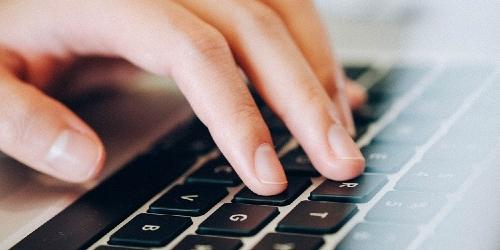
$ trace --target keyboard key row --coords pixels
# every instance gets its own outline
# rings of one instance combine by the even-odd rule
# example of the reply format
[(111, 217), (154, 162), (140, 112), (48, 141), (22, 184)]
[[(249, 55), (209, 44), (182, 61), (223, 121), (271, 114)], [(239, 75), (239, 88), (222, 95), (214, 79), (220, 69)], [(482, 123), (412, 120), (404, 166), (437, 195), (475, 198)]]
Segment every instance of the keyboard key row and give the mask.
[[(416, 225), (428, 222), (439, 210), (444, 202), (444, 197), (426, 193), (392, 191), (385, 195), (366, 216), (367, 223), (357, 224), (336, 249), (362, 249), (370, 245), (372, 249), (396, 249), (409, 243), (416, 233), (415, 228), (401, 225)], [(330, 202), (302, 201), (278, 223), (276, 230), (280, 232), (308, 234), (324, 234), (333, 233), (340, 229), (358, 210), (355, 205), (344, 203)], [(123, 227), (111, 236), (109, 243), (115, 245), (147, 247), (164, 246), (186, 229), (192, 224), (191, 219), (177, 216), (152, 214), (139, 214)], [(254, 235), (279, 213), (275, 207), (228, 203), (222, 206), (199, 226), (197, 233), (204, 235), (243, 236), (249, 236)], [(270, 247), (296, 247), (291, 249), (316, 249), (323, 244), (323, 239), (309, 236), (280, 234), (273, 233), (266, 236), (254, 249), (274, 249)], [(242, 242), (236, 239), (191, 235), (182, 240), (175, 249), (187, 249), (199, 246), (225, 246), (221, 249), (238, 249)]]

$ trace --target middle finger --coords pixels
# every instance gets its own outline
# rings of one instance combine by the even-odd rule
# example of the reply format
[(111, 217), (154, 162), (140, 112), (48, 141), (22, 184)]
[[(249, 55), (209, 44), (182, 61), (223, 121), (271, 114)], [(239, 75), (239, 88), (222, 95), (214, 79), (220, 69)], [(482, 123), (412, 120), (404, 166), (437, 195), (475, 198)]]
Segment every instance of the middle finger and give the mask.
[(364, 167), (364, 160), (357, 146), (339, 122), (335, 109), (329, 97), (307, 62), (289, 34), (286, 27), (276, 13), (262, 3), (255, 1), (237, 0), (176, 0), (181, 4), (218, 29), (226, 38), (230, 45), (236, 59), (248, 76), (261, 96), (287, 125), (294, 136), (308, 154), (312, 162), (321, 174), (329, 178), (339, 180), (351, 179), (361, 173)]

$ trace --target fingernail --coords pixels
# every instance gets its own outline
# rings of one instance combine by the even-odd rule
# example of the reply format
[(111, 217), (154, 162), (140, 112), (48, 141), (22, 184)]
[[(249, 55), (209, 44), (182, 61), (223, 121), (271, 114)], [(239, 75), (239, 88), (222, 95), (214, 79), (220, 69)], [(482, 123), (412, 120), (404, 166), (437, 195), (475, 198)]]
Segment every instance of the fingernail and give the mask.
[(342, 160), (362, 160), (363, 157), (358, 147), (354, 142), (347, 131), (339, 124), (333, 124), (328, 131), (328, 141), (333, 152), (336, 158)]
[(57, 138), (48, 153), (46, 159), (48, 165), (58, 173), (70, 180), (75, 181), (83, 181), (88, 179), (94, 172), (97, 164), (102, 154), (102, 148), (98, 143), (86, 136), (74, 130), (64, 130)]
[(255, 167), (257, 176), (262, 183), (267, 184), (271, 184), (280, 185), (287, 184), (287, 180), (283, 168), (273, 147), (269, 143), (265, 143), (260, 145), (257, 149), (255, 153)]

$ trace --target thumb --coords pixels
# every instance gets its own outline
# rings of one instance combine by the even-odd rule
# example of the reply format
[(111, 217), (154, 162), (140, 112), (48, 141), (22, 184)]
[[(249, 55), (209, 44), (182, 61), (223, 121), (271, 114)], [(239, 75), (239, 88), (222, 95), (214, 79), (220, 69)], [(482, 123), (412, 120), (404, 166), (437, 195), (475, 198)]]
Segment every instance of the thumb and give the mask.
[(0, 107), (0, 150), (21, 162), (39, 171), (69, 182), (82, 182), (92, 178), (101, 170), (104, 160), (104, 150), (103, 145), (93, 130), (88, 126), (64, 105), (49, 97), (31, 85), (24, 83), (13, 74), (4, 69), (0, 69), (0, 99), (2, 103)]

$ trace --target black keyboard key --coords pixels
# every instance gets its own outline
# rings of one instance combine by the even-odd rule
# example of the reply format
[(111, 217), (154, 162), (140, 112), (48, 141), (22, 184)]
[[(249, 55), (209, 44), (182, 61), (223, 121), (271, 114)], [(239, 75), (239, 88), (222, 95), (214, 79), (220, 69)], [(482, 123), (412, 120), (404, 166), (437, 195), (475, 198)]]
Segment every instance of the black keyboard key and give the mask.
[(410, 66), (408, 67), (396, 67), (392, 69), (371, 88), (369, 90), (370, 95), (378, 95), (379, 98), (385, 98), (387, 94), (404, 93), (417, 84), (429, 70), (429, 68), (421, 67), (417, 67)]
[(237, 239), (208, 236), (192, 235), (188, 235), (177, 245), (172, 250), (235, 250), (239, 249), (242, 245), (241, 240)]
[(388, 180), (384, 175), (371, 175), (365, 174), (355, 179), (347, 181), (337, 181), (327, 180), (311, 192), (309, 199), (319, 201), (335, 201), (340, 202), (361, 203), (368, 202)]
[(251, 250), (316, 250), (320, 248), (324, 244), (324, 240), (320, 237), (315, 236), (295, 235), (289, 234), (273, 233), (269, 233), (255, 246)]
[(99, 246), (93, 250), (137, 250), (137, 248), (118, 247), (112, 246)]
[(139, 214), (130, 221), (111, 236), (109, 244), (130, 246), (155, 247), (164, 246), (190, 226), (192, 223), (191, 219), (186, 217), (181, 217), (166, 215), (144, 214)]
[(333, 233), (340, 229), (358, 210), (356, 206), (352, 204), (329, 202), (302, 201), (282, 220), (280, 221), (276, 230), (282, 232), (314, 234), (322, 234)]
[(344, 71), (346, 76), (351, 79), (354, 80), (356, 80), (357, 79), (367, 71), (368, 71), (369, 67), (367, 66), (356, 66), (352, 65), (350, 66), (344, 66)]
[(219, 209), (203, 222), (200, 225), (197, 232), (200, 234), (223, 235), (246, 236), (250, 236), (255, 234), (279, 213), (277, 208), (273, 207), (231, 203), (226, 203), (219, 208)]
[(259, 108), (267, 107), (265, 102), (262, 98), (252, 86), (249, 86), (250, 92), (252, 96), (252, 97)]
[(428, 120), (424, 122), (421, 122), (410, 119), (403, 119), (399, 118), (391, 123), (376, 135), (376, 136), (373, 140), (377, 142), (394, 142), (400, 144), (406, 144), (419, 145), (423, 144), (428, 141), (431, 136), (436, 132), (440, 125), (439, 121)]
[(361, 150), (366, 160), (366, 172), (381, 173), (393, 173), (397, 171), (413, 156), (415, 152), (415, 147), (408, 145), (393, 144), (387, 143), (371, 143), (371, 144), (362, 148)]
[(241, 180), (231, 166), (224, 157), (221, 156), (204, 164), (201, 168), (196, 171), (190, 176), (188, 177), (186, 182), (192, 184), (192, 183), (205, 184), (214, 184), (226, 186), (236, 186), (240, 184)]
[(415, 191), (439, 193), (451, 193), (458, 189), (469, 175), (472, 169), (472, 167), (459, 166), (459, 165), (444, 161), (422, 161), (408, 171), (397, 183), (395, 189), (405, 191)]
[(429, 160), (454, 160), (457, 164), (464, 163), (474, 164), (484, 159), (487, 154), (491, 152), (494, 147), (496, 143), (495, 141), (484, 140), (480, 141), (476, 140), (475, 141), (465, 140), (462, 134), (458, 135), (459, 137), (451, 131), (450, 131), (448, 135), (444, 137), (438, 142), (431, 147), (424, 155), (424, 159)]
[(367, 124), (359, 124), (355, 121), (356, 134), (354, 138), (356, 140), (360, 139), (368, 130), (369, 125)]
[(353, 112), (353, 116), (354, 118), (357, 122), (366, 123), (372, 122), (379, 119), (380, 118), (390, 109), (391, 105), (388, 103), (379, 103), (381, 104), (373, 103), (367, 103), (362, 106)]
[(189, 138), (192, 139), (188, 142), (186, 142), (185, 149), (187, 151), (195, 154), (196, 155), (203, 155), (210, 152), (211, 151), (216, 147), (215, 143), (212, 139), (209, 134), (206, 135), (201, 137), (193, 138)]
[(288, 131), (284, 131), (282, 132), (273, 132), (272, 135), (273, 142), (276, 150), (277, 151), (281, 150), (290, 140), (292, 136), (291, 135)]
[(423, 224), (429, 221), (442, 207), (446, 198), (442, 196), (434, 194), (413, 192), (391, 191), (386, 194), (368, 213), (365, 219), (368, 221), (401, 224)]
[(198, 119), (194, 119), (189, 126), (189, 133), (178, 141), (173, 142), (168, 140), (159, 142), (155, 149), (161, 154), (167, 153), (171, 155), (174, 155), (178, 158), (185, 158), (196, 159), (197, 157), (208, 153), (216, 148), (215, 142), (213, 140), (208, 130)]
[(340, 243), (335, 250), (361, 250), (365, 249), (374, 250), (388, 250), (395, 249), (393, 250), (406, 249), (417, 235), (417, 230), (415, 227), (399, 225), (387, 225), (371, 223), (361, 223), (356, 225)]
[(271, 133), (275, 133), (279, 132), (283, 133), (284, 132), (288, 132), (288, 130), (286, 126), (282, 120), (267, 106), (260, 108), (260, 110), (262, 115), (271, 132)]
[(232, 202), (262, 205), (282, 206), (290, 204), (296, 198), (306, 189), (312, 184), (309, 178), (289, 177), (288, 180), (288, 185), (287, 189), (283, 192), (277, 195), (267, 196), (261, 196), (254, 193), (246, 187), (236, 194)]
[(203, 214), (206, 212), (221, 200), (228, 194), (227, 190), (223, 187), (199, 185), (186, 185), (178, 185), (174, 187), (150, 205), (148, 212), (162, 214), (171, 214), (193, 216), (198, 216)]
[(306, 176), (311, 176), (315, 177), (320, 175), (314, 168), (308, 157), (305, 153), (300, 147), (296, 149), (291, 151), (284, 155), (282, 159), (282, 163), (285, 170), (287, 174), (291, 175)]

